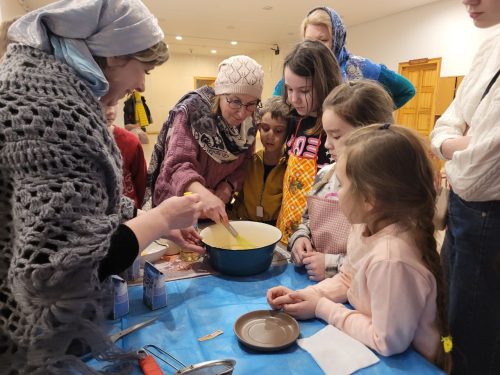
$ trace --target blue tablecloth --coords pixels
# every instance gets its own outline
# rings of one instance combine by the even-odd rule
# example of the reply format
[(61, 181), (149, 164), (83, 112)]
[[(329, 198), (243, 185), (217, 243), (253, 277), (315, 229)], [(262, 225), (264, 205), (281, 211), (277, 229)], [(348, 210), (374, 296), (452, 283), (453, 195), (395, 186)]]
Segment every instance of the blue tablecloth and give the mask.
[[(245, 277), (232, 277), (219, 275), (166, 282), (167, 296), (167, 306), (159, 310), (151, 311), (142, 303), (142, 286), (129, 287), (130, 312), (125, 318), (109, 323), (110, 334), (152, 317), (159, 317), (155, 322), (121, 339), (117, 344), (127, 350), (134, 350), (148, 344), (155, 344), (170, 353), (185, 364), (193, 364), (210, 360), (231, 358), (237, 361), (233, 374), (273, 374), (314, 375), (323, 373), (312, 357), (296, 344), (281, 351), (269, 353), (258, 352), (247, 348), (239, 343), (233, 331), (233, 324), (242, 314), (255, 310), (269, 309), (265, 296), (267, 290), (272, 286), (284, 285), (294, 289), (302, 288), (312, 283), (303, 272), (289, 264), (273, 267), (266, 272), (255, 276)], [(414, 350), (410, 349), (403, 353), (389, 357), (379, 356), (381, 361), (375, 365), (358, 371), (356, 374), (443, 374)], [(299, 321), (301, 337), (309, 337), (325, 326), (323, 321), (315, 319), (307, 321)], [(208, 341), (200, 342), (196, 339), (217, 330), (224, 330), (223, 334)], [(165, 374), (174, 374), (174, 369), (162, 364)], [(142, 374), (138, 368), (134, 374)]]

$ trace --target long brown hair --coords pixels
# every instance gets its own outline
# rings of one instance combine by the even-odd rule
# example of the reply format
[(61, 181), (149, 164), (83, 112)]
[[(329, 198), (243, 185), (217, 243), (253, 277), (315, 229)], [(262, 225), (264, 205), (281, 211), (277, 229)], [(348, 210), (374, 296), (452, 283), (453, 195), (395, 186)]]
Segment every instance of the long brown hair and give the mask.
[[(429, 158), (426, 145), (417, 133), (410, 129), (401, 126), (376, 124), (356, 129), (346, 140), (343, 155), (346, 159), (346, 174), (351, 184), (352, 193), (358, 197), (372, 199), (375, 205), (376, 220), (386, 220), (400, 224), (412, 231), (416, 246), (420, 249), (423, 263), (435, 277), (437, 286), (437, 314), (436, 323), (441, 337), (449, 336), (446, 290), (442, 269), (434, 235), (433, 216), (434, 218), (436, 192), (434, 182), (433, 166)], [(436, 355), (436, 364), (448, 373), (451, 369), (451, 354), (444, 352), (443, 344), (439, 343)]]
[[(317, 112), (317, 120), (315, 126), (305, 133), (311, 135), (320, 135), (322, 131), (322, 124), (321, 120), (322, 114), (322, 104), (324, 100), (331, 91), (342, 82), (342, 78), (339, 66), (331, 50), (318, 41), (311, 41), (307, 40), (297, 44), (287, 56), (284, 62), (283, 71), (287, 67), (296, 75), (310, 79), (312, 82), (312, 91), (313, 99), (316, 103), (318, 107)], [(287, 102), (288, 95), (286, 88), (283, 91), (283, 100)]]
[(346, 82), (336, 87), (327, 97), (323, 103), (323, 112), (328, 109), (334, 110), (335, 114), (354, 127), (358, 127), (370, 125), (376, 123), (392, 123), (394, 106), (392, 98), (382, 86), (378, 82), (366, 79)]

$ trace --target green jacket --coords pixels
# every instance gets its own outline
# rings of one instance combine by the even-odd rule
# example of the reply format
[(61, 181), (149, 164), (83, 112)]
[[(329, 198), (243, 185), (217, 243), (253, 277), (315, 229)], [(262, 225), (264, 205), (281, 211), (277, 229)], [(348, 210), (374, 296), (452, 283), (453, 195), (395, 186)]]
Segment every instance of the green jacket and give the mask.
[[(264, 184), (264, 150), (262, 149), (253, 154), (251, 162), (248, 165), (242, 191), (239, 193), (234, 206), (229, 214), (231, 219), (236, 219), (266, 222), (276, 222), (281, 206), (283, 187), (283, 180), (286, 168), (286, 161), (284, 155), (280, 160), (278, 164), (271, 170)], [(263, 217), (257, 216), (257, 206), (263, 207)]]

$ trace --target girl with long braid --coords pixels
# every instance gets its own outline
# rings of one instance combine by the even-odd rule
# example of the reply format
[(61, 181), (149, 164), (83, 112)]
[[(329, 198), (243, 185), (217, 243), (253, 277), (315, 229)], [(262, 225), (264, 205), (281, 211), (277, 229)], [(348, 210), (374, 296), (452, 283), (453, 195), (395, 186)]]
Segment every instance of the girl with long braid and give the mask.
[[(411, 345), (422, 355), (448, 372), (451, 368), (451, 354), (452, 344), (448, 329), (447, 310), (442, 271), (434, 237), (433, 215), (436, 195), (433, 170), (424, 145), (416, 133), (404, 127), (377, 124), (355, 130), (346, 141), (344, 149), (337, 162), (337, 175), (340, 185), (339, 196), (340, 208), (353, 226), (347, 245), (347, 257), (338, 274), (317, 284), (298, 291), (293, 291), (283, 286), (271, 288), (267, 293), (268, 302), (274, 308), (281, 309), (298, 319), (320, 318), (368, 346), (382, 355), (391, 355), (403, 352)], [(343, 306), (347, 301), (354, 309)]]

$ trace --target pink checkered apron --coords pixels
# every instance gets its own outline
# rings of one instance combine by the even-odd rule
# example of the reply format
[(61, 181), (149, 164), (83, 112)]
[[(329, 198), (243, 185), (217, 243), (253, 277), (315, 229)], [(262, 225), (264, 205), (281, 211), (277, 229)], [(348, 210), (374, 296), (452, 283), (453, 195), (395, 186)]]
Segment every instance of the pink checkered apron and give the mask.
[(351, 229), (351, 225), (345, 216), (341, 211), (338, 199), (325, 198), (312, 195), (307, 198), (309, 220), (309, 224), (313, 246), (318, 252), (332, 254), (345, 253), (347, 248), (347, 240)]

